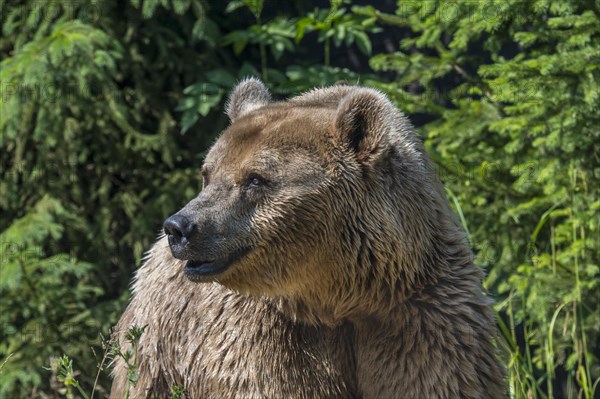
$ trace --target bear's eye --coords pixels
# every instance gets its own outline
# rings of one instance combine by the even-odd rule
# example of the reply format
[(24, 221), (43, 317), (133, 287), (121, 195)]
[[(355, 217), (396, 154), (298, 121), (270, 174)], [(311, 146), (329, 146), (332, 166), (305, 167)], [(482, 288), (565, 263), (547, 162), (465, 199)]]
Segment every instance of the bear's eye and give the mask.
[(266, 182), (265, 179), (258, 175), (254, 174), (252, 174), (247, 178), (245, 183), (244, 186), (249, 189), (254, 188), (258, 188), (264, 186)]

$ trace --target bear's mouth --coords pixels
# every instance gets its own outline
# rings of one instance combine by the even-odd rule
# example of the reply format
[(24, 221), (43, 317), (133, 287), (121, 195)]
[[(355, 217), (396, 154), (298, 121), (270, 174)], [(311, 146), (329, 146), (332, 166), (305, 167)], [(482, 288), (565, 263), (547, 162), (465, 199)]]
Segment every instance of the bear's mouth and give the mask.
[(206, 277), (216, 276), (226, 271), (237, 261), (249, 252), (252, 248), (248, 247), (244, 247), (229, 255), (228, 257), (221, 259), (201, 261), (199, 260), (189, 260), (187, 261), (183, 270), (185, 275), (191, 280), (196, 281), (201, 280)]

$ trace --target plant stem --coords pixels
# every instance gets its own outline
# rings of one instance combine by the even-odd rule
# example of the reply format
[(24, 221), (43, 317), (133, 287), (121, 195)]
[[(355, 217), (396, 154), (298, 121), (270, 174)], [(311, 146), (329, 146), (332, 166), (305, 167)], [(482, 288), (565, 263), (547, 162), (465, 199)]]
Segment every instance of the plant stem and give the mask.
[(329, 67), (330, 65), (330, 38), (326, 38), (324, 46), (324, 63), (326, 67)]
[(266, 57), (266, 51), (265, 47), (263, 43), (261, 43), (259, 47), (260, 47), (261, 67), (261, 71), (262, 77), (265, 82), (268, 82), (268, 75)]
[(79, 383), (80, 382), (74, 381), (73, 385), (75, 386), (84, 399), (89, 399), (89, 397), (82, 388)]

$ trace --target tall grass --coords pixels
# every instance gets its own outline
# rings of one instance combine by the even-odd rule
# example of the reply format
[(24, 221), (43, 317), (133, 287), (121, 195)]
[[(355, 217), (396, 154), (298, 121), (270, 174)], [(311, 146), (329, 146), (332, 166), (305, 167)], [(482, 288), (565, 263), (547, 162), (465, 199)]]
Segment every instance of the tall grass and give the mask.
[[(579, 271), (580, 254), (578, 250), (575, 254), (574, 266), (573, 287), (575, 295), (557, 298), (559, 301), (549, 321), (546, 317), (541, 317), (541, 323), (536, 323), (529, 318), (526, 311), (529, 307), (525, 296), (519, 295), (516, 289), (512, 288), (506, 298), (500, 300), (495, 306), (496, 317), (500, 333), (501, 354), (507, 366), (510, 397), (516, 399), (562, 399), (566, 391), (566, 399), (596, 399), (600, 377), (592, 380), (591, 366), (593, 359), (592, 351), (588, 344), (586, 331), (591, 329), (584, 319), (581, 281)], [(564, 365), (562, 359), (559, 363), (554, 338), (558, 335), (567, 338), (566, 346), (572, 349)], [(458, 198), (451, 190), (447, 189), (448, 195), (471, 242), (468, 225)], [(533, 246), (540, 231), (558, 206), (555, 205), (542, 215), (531, 236)], [(573, 210), (569, 207), (568, 212), (572, 228), (572, 244), (585, 237), (585, 227), (577, 228), (573, 216)], [(556, 372), (558, 368), (566, 369), (569, 374), (566, 387), (560, 392), (554, 392), (557, 381)], [(554, 275), (557, 267), (556, 230), (551, 228), (552, 257), (551, 262)], [(542, 287), (543, 281), (532, 279), (539, 289), (552, 290), (552, 287)], [(557, 323), (562, 313), (562, 324)], [(540, 356), (533, 356), (536, 349)], [(574, 179), (572, 189), (577, 185)], [(576, 174), (574, 167), (571, 174)], [(547, 307), (554, 306), (549, 302)]]

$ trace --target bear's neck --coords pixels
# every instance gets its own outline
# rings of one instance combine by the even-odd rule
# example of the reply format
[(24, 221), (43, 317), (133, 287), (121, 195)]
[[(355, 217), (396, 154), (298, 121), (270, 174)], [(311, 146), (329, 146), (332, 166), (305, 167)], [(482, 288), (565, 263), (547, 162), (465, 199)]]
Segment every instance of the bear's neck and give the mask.
[(346, 275), (348, 270), (355, 269), (352, 281), (344, 280), (340, 281), (334, 277), (324, 290), (321, 284), (302, 287), (297, 296), (277, 298), (278, 307), (293, 320), (315, 325), (335, 326), (345, 321), (376, 320), (395, 323), (401, 326), (403, 321), (394, 316), (404, 314), (406, 306), (411, 303), (439, 303), (442, 308), (455, 306), (442, 298), (464, 298), (467, 302), (483, 296), (481, 285), (483, 274), (479, 268), (473, 264), (472, 254), (462, 231), (452, 224), (446, 223), (426, 242), (384, 247), (380, 240), (370, 240), (362, 235), (353, 247), (357, 251), (347, 253), (342, 262), (326, 261), (328, 265), (337, 264), (346, 272), (339, 272), (332, 266), (332, 275)]
[(468, 248), (452, 250), (447, 249), (443, 252), (452, 257), (453, 263), (441, 258), (432, 260), (437, 266), (436, 273), (429, 271), (427, 276), (422, 278), (419, 274), (411, 276), (412, 282), (407, 284), (407, 274), (399, 273), (393, 278), (382, 278), (366, 280), (346, 290), (338, 284), (333, 284), (328, 291), (328, 296), (321, 291), (312, 293), (310, 289), (304, 290), (301, 297), (284, 298), (278, 297), (275, 301), (279, 309), (292, 320), (313, 325), (336, 326), (346, 321), (358, 324), (362, 322), (371, 323), (375, 321), (387, 325), (387, 329), (391, 329), (394, 324), (400, 329), (405, 325), (407, 309), (424, 309), (428, 306), (451, 315), (459, 304), (475, 304), (484, 303), (486, 308), (489, 304), (481, 289), (482, 271), (474, 265)]

